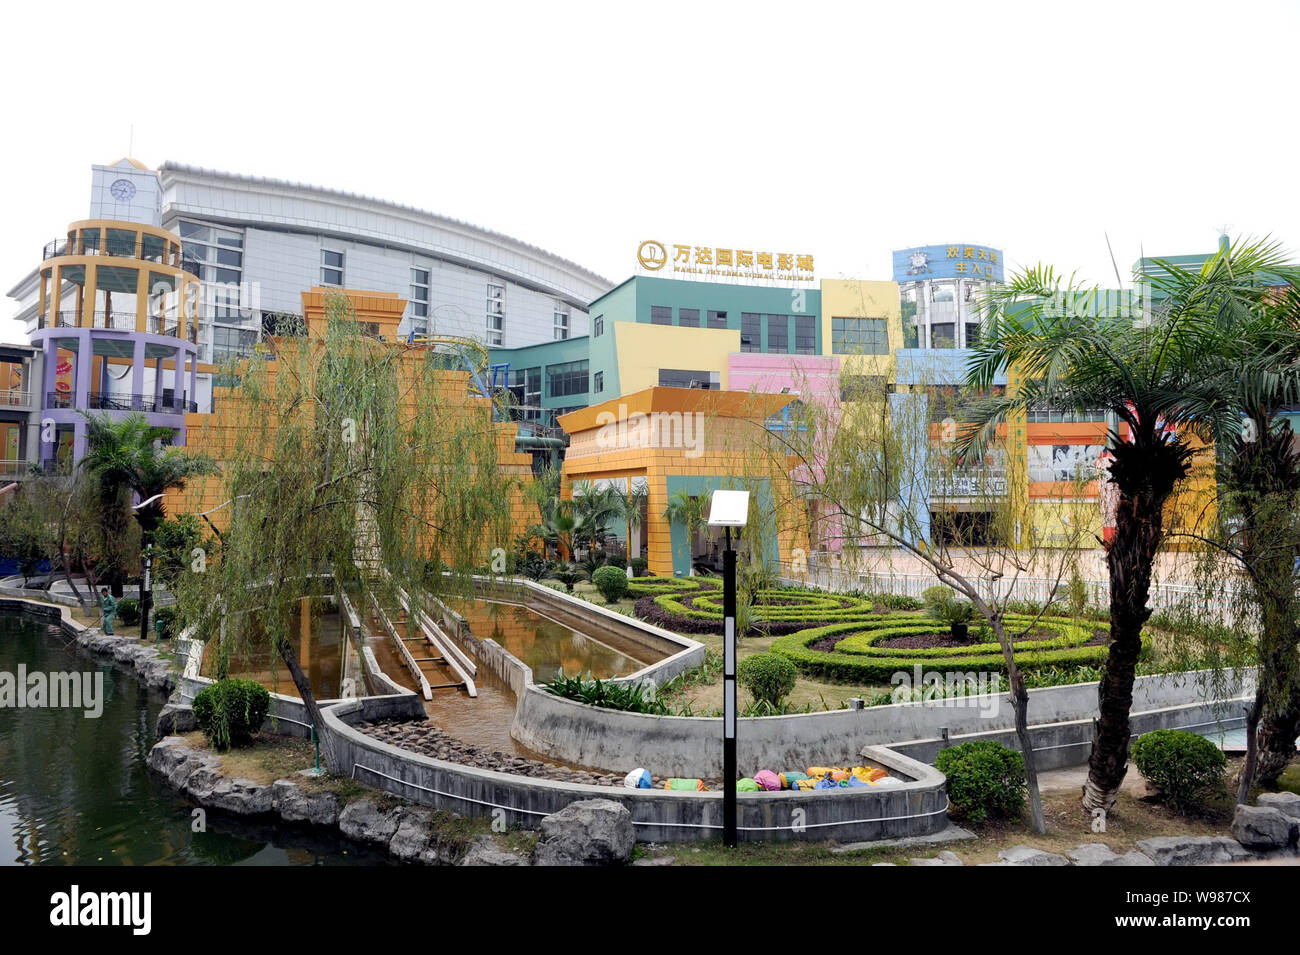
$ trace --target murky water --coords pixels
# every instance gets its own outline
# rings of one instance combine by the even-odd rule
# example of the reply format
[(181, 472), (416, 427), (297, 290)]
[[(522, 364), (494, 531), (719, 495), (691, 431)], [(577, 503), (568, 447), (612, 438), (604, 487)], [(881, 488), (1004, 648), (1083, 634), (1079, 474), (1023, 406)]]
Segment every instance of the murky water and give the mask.
[(388, 858), (327, 836), (313, 836), (309, 831), (250, 824), (216, 812), (207, 812), (207, 832), (191, 832), (191, 807), (152, 778), (145, 765), (162, 699), (142, 688), (132, 676), (66, 648), (67, 637), (58, 629), (17, 615), (0, 615), (0, 674), (16, 674), (21, 663), (28, 673), (102, 673), (105, 699), (100, 717), (88, 720), (80, 708), (0, 708), (0, 865), (305, 865), (388, 864)]
[[(302, 630), (302, 613), (297, 610), (292, 616), (291, 632), (300, 636), (295, 645), (299, 661), (310, 678), (312, 689), (317, 699), (336, 699), (341, 695), (342, 675), (342, 629), (339, 613), (331, 610), (310, 615), (310, 639)], [(250, 639), (232, 653), (229, 663), (229, 675), (255, 680), (274, 692), (295, 697), (300, 696), (287, 668), (263, 641)], [(215, 641), (209, 641), (205, 648), (202, 672), (205, 676), (216, 677)]]

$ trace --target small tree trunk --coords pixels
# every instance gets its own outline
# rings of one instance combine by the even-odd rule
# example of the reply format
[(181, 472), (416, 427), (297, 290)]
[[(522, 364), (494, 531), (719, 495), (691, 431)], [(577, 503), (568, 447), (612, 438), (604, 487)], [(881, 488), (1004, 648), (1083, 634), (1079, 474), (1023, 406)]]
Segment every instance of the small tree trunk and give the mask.
[(316, 734), (326, 766), (333, 770), (337, 767), (329, 737), (324, 731), (324, 723), (307, 674), (302, 670), (291, 640), (283, 638), (280, 642), (280, 654), (289, 670), (294, 683), (307, 710), (312, 724), (315, 728)]
[(1021, 672), (1015, 662), (1013, 651), (1000, 615), (993, 620), (994, 629), (1008, 667), (1009, 696), (1013, 707), (1016, 734), (1024, 761), (1032, 829), (1038, 834), (1046, 834), (1046, 827), (1038, 781), (1034, 751), (1027, 718), (1028, 694)]

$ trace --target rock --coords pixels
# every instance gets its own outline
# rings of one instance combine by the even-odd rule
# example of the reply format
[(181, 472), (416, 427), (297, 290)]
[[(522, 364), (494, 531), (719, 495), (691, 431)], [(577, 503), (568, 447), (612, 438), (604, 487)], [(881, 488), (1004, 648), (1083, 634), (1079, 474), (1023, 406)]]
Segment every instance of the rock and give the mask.
[(1005, 864), (1015, 866), (1067, 866), (1071, 863), (1066, 856), (1048, 852), (1023, 845), (1017, 845), (1008, 849), (999, 851), (998, 856)]
[(1151, 866), (1156, 865), (1151, 859), (1139, 852), (1133, 850), (1120, 856), (1103, 843), (1091, 843), (1079, 845), (1065, 853), (1073, 864), (1079, 866)]
[(341, 807), (341, 801), (337, 794), (329, 791), (313, 792), (305, 792), (295, 783), (289, 780), (277, 780), (272, 786), (273, 805), (286, 822), (306, 822), (314, 825), (331, 826), (338, 824)]
[(1292, 819), (1300, 819), (1300, 795), (1290, 792), (1279, 792), (1277, 793), (1263, 793), (1257, 799), (1257, 806), (1276, 809)]
[(1247, 848), (1265, 850), (1287, 846), (1295, 842), (1300, 825), (1300, 820), (1288, 816), (1278, 809), (1268, 806), (1237, 805), (1230, 831), (1233, 837)]
[(151, 750), (147, 762), (150, 769), (164, 776), (172, 787), (178, 790), (187, 791), (189, 779), (197, 772), (204, 769), (214, 775), (219, 767), (219, 759), (210, 753), (200, 752), (186, 746), (182, 738), (171, 736), (157, 743)]
[(497, 846), (490, 836), (482, 836), (475, 840), (469, 849), (460, 860), (458, 864), (462, 866), (526, 866), (530, 864), (528, 859), (520, 855)]
[(1227, 837), (1209, 836), (1161, 836), (1142, 840), (1137, 843), (1138, 850), (1159, 866), (1177, 866), (1217, 864), (1240, 861), (1250, 858), (1251, 853), (1235, 840)]
[(397, 829), (399, 821), (397, 813), (382, 811), (371, 798), (361, 798), (350, 803), (343, 808), (339, 816), (339, 827), (343, 835), (360, 842), (387, 846)]
[(537, 865), (602, 865), (626, 863), (632, 855), (635, 839), (630, 813), (620, 802), (604, 799), (575, 801), (558, 812), (545, 817), (541, 823), (541, 838), (535, 850), (535, 860)]
[(936, 857), (926, 858), (912, 858), (909, 860), (911, 865), (918, 866), (961, 866), (964, 864), (956, 854), (948, 850), (943, 850)]
[(670, 855), (665, 855), (646, 856), (636, 860), (631, 863), (632, 866), (645, 867), (661, 867), (674, 865), (674, 858)]
[(160, 737), (190, 732), (198, 728), (191, 705), (168, 703), (162, 709), (159, 714), (156, 733)]
[(270, 813), (273, 809), (273, 800), (272, 787), (241, 778), (218, 777), (216, 784), (212, 787), (204, 801), (206, 806), (243, 816), (252, 816)]
[(428, 809), (416, 807), (408, 807), (397, 811), (397, 827), (389, 843), (389, 853), (404, 861), (411, 861), (419, 858), (428, 847), (430, 840), (430, 827), (432, 815)]

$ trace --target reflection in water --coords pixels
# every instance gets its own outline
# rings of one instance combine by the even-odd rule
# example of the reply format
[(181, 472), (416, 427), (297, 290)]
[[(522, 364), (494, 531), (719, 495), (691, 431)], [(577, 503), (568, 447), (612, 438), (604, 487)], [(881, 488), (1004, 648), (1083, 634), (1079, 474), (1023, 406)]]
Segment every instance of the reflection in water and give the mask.
[(29, 672), (103, 672), (105, 700), (100, 718), (86, 719), (82, 711), (63, 708), (0, 709), (0, 865), (244, 864), (249, 865), (386, 864), (387, 858), (326, 836), (250, 824), (210, 811), (206, 833), (191, 833), (191, 807), (151, 777), (145, 765), (161, 703), (127, 674), (66, 649), (67, 638), (60, 630), (18, 615), (0, 615), (0, 672), (15, 674), (22, 663)]
[[(342, 675), (342, 629), (339, 614), (334, 610), (323, 610), (318, 606), (310, 618), (310, 639), (302, 631), (302, 615), (300, 609), (293, 612), (290, 633), (300, 635), (295, 645), (299, 661), (309, 677), (314, 694), (319, 700), (336, 699), (341, 695)], [(250, 637), (233, 653), (229, 662), (229, 675), (254, 680), (276, 693), (297, 697), (299, 693), (283, 661), (272, 652), (264, 638)], [(216, 677), (215, 641), (210, 640), (205, 648), (202, 672), (205, 676)]]
[[(480, 639), (492, 638), (513, 655), (532, 668), (535, 682), (548, 682), (561, 675), (574, 676), (589, 674), (591, 678), (602, 679), (629, 674), (644, 667), (646, 662), (584, 633), (578, 632), (522, 606), (477, 600), (471, 605), (462, 604), (456, 608), (466, 619), (473, 634)], [(605, 640), (615, 639), (610, 634)]]

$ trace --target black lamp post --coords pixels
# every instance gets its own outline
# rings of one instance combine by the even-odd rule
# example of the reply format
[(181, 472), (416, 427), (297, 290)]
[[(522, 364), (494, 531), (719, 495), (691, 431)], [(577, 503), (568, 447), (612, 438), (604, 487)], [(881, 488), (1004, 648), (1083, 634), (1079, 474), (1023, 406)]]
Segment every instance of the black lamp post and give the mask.
[(749, 491), (717, 490), (713, 492), (708, 524), (725, 527), (726, 545), (724, 556), (724, 668), (723, 839), (726, 847), (735, 848), (737, 844), (737, 751), (736, 744), (737, 712), (736, 671), (736, 555), (731, 546), (731, 528), (744, 526), (747, 518)]

